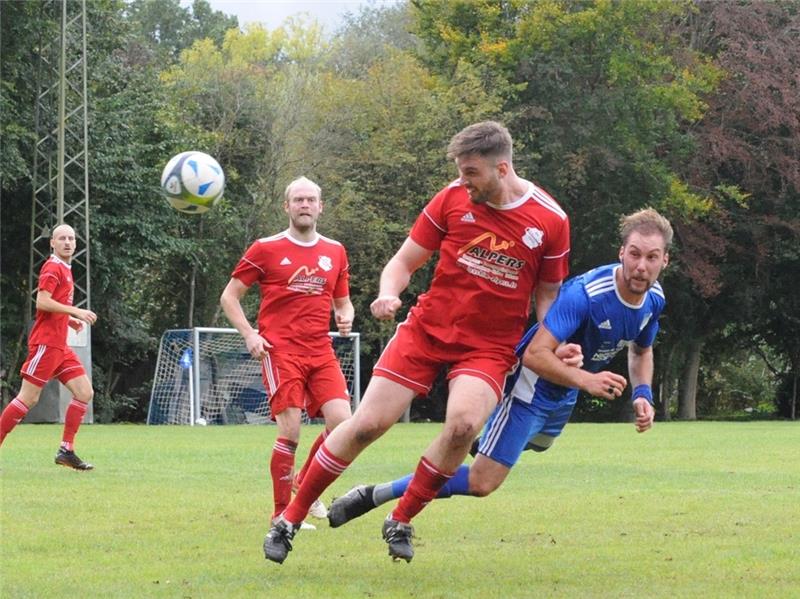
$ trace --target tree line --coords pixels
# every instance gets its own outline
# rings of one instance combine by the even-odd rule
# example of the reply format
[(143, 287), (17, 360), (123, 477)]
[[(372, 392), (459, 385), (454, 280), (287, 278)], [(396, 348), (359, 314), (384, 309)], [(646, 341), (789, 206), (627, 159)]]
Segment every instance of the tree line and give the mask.
[[(796, 2), (653, 0), (421, 0), (363, 8), (330, 34), (309, 15), (292, 18), (274, 30), (239, 23), (200, 0), (185, 8), (177, 0), (87, 1), (92, 307), (100, 317), (92, 335), (96, 419), (142, 421), (146, 412), (159, 338), (165, 329), (227, 325), (217, 300), (237, 260), (251, 240), (286, 228), (281, 191), (295, 176), (306, 175), (321, 184), (326, 205), (319, 231), (345, 243), (351, 260), (351, 288), (362, 345), (362, 368), (366, 376), (393, 328), (368, 316), (381, 268), (401, 244), (420, 208), (457, 172), (444, 153), (450, 137), (468, 123), (490, 118), (505, 122), (515, 139), (515, 169), (552, 192), (572, 218), (572, 273), (616, 260), (619, 216), (648, 205), (670, 217), (677, 237), (663, 282), (669, 301), (656, 350), (656, 399), (661, 418), (795, 416), (800, 368), (800, 301), (795, 286), (800, 277), (800, 42), (800, 6)], [(0, 357), (5, 395), (17, 388), (24, 351), (34, 123), (36, 45), (31, 43), (45, 26), (38, 1), (1, 4), (1, 69), (2, 312)], [(224, 201), (204, 216), (187, 216), (170, 209), (159, 193), (159, 173), (170, 156), (188, 149), (207, 151), (222, 164), (228, 178)], [(583, 398), (577, 418), (617, 419), (626, 406)], [(442, 414), (444, 391), (438, 386), (429, 401), (417, 402), (416, 415), (434, 418)], [(431, 279), (431, 266), (416, 274), (403, 299), (407, 309)], [(245, 306), (254, 316), (258, 294), (250, 293)]]

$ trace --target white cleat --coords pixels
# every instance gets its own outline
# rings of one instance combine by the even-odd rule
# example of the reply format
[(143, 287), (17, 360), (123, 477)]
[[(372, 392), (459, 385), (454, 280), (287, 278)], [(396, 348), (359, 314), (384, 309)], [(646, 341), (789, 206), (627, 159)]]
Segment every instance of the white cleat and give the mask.
[(302, 530), (316, 530), (316, 526), (312, 524), (305, 521), (303, 521), (300, 526), (301, 531)]
[(320, 519), (325, 519), (328, 515), (328, 511), (323, 502), (318, 498), (311, 506), (309, 510), (309, 515), (315, 518)]

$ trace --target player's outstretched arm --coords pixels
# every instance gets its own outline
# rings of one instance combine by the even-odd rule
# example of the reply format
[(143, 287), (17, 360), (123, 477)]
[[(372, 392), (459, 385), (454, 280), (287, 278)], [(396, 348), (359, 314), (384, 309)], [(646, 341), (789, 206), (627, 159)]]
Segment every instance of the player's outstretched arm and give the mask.
[(601, 397), (607, 399), (614, 399), (620, 396), (627, 384), (625, 377), (612, 372), (606, 371), (591, 373), (568, 363), (561, 359), (557, 354), (559, 342), (543, 324), (537, 331), (527, 348), (523, 356), (523, 364), (541, 377), (556, 384), (572, 388), (578, 388), (596, 397)]
[(61, 303), (53, 299), (51, 293), (47, 291), (41, 290), (37, 292), (36, 307), (39, 310), (56, 313), (65, 313), (81, 321), (91, 325), (95, 323), (97, 319), (97, 315), (92, 311)]
[(234, 277), (230, 279), (220, 298), (220, 302), (222, 309), (229, 321), (244, 338), (248, 351), (253, 357), (260, 360), (265, 357), (270, 345), (250, 324), (241, 306), (241, 299), (249, 288), (240, 280)]
[(396, 312), (402, 304), (399, 298), (400, 293), (407, 288), (412, 274), (424, 264), (431, 256), (433, 252), (414, 242), (411, 238), (407, 238), (399, 250), (389, 261), (382, 271), (380, 282), (380, 288), (378, 296), (372, 303), (370, 307), (373, 316), (380, 320), (388, 320), (394, 318)]

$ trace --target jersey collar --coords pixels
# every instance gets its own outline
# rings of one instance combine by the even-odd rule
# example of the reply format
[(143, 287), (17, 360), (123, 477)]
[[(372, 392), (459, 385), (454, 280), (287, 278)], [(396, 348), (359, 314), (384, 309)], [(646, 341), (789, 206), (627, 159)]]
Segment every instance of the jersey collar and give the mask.
[(299, 240), (293, 237), (290, 233), (289, 229), (284, 231), (284, 233), (286, 238), (293, 243), (300, 246), (305, 247), (311, 247), (317, 244), (320, 239), (319, 233), (315, 233), (315, 236), (313, 240), (307, 242)]
[(533, 183), (527, 181), (528, 186), (525, 192), (517, 199), (507, 204), (497, 204), (490, 202), (485, 203), (489, 206), (497, 210), (509, 210), (514, 209), (524, 204), (532, 196), (534, 189)]
[(71, 263), (68, 263), (59, 258), (56, 254), (50, 254), (50, 259), (64, 266), (69, 269), (71, 269)]

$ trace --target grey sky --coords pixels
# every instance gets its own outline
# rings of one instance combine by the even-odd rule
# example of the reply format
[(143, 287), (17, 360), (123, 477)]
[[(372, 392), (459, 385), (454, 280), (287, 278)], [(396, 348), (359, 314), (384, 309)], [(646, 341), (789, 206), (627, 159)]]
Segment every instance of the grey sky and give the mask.
[[(373, 5), (394, 4), (398, 0), (208, 0), (213, 9), (237, 16), (240, 26), (253, 22), (259, 22), (269, 29), (273, 29), (281, 25), (287, 17), (300, 13), (308, 13), (323, 25), (326, 32), (331, 33), (341, 24), (343, 15), (348, 12), (354, 13), (363, 5)], [(183, 0), (183, 4), (191, 4), (191, 0)]]

